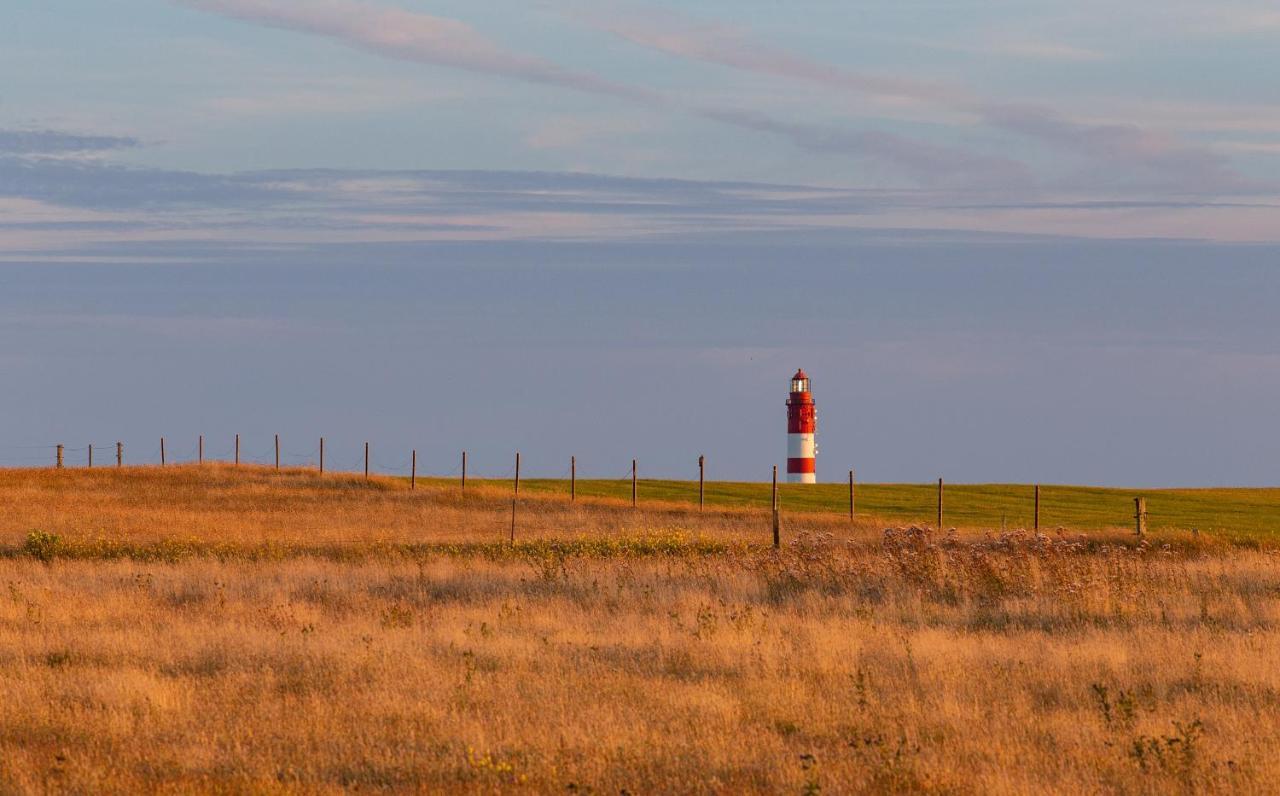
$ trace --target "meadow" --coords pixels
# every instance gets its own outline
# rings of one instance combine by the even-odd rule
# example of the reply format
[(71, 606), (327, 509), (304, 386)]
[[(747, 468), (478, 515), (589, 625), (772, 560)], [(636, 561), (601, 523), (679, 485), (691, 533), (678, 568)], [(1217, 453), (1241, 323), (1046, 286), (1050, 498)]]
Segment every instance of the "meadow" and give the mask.
[(510, 543), (510, 488), (429, 482), (410, 492), (403, 480), (215, 466), (83, 471), (0, 471), (0, 792), (204, 792), (913, 793), (1268, 793), (1280, 772), (1273, 750), (1280, 744), (1280, 571), (1269, 533), (1161, 528), (1139, 543), (1123, 523), (1037, 534), (964, 524), (954, 531), (901, 526), (888, 517), (811, 510), (786, 513), (782, 550), (771, 549), (767, 510), (725, 498), (701, 512), (673, 495), (640, 506), (605, 495), (570, 504), (550, 488), (521, 497), (515, 544)]
[[(1047, 484), (1041, 488), (1041, 529), (1063, 527), (1078, 530), (1098, 530), (1134, 527), (1134, 497), (1147, 498), (1149, 528), (1171, 532), (1205, 531), (1242, 540), (1253, 537), (1280, 536), (1280, 488), (1127, 489)], [(1034, 516), (1034, 486), (1029, 484), (947, 484), (944, 491), (944, 525), (993, 529), (1032, 528)], [(936, 519), (937, 484), (856, 484), (855, 509), (882, 520), (903, 523), (933, 523)], [(780, 501), (786, 512), (847, 514), (849, 502), (847, 483), (823, 483), (814, 485), (780, 485)], [(763, 483), (708, 482), (704, 493), (707, 506), (767, 509), (771, 504), (771, 485)], [(641, 499), (690, 504), (698, 502), (697, 482), (650, 480), (640, 482)], [(589, 480), (577, 482), (576, 494), (630, 502), (630, 481)], [(546, 494), (567, 494), (569, 485), (564, 480), (535, 480), (522, 483), (522, 488)]]

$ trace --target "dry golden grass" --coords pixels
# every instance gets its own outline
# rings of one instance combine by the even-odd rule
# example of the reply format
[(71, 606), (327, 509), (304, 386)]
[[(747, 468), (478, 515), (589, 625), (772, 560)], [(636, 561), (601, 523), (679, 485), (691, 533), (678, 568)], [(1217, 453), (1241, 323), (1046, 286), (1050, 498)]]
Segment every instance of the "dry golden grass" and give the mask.
[[(0, 470), (0, 544), (19, 544), (32, 529), (80, 541), (99, 539), (134, 542), (194, 540), (235, 545), (269, 542), (294, 545), (360, 546), (378, 542), (483, 542), (508, 540), (511, 526), (511, 491), (509, 486), (469, 485), (464, 496), (456, 485), (424, 484), (412, 492), (404, 479), (374, 477), (370, 482), (352, 474), (317, 476), (314, 471), (214, 465), (84, 470)], [(620, 499), (595, 498), (571, 504), (562, 496), (543, 494), (521, 494), (517, 522), (518, 539), (575, 538), (587, 535), (615, 536), (679, 528), (721, 541), (769, 542), (771, 530), (768, 512), (749, 508), (716, 508), (700, 513), (681, 503), (646, 502), (639, 512)], [(810, 514), (795, 519), (804, 530), (848, 530), (849, 522), (837, 516)], [(868, 517), (855, 526), (873, 537), (880, 526)]]
[[(558, 538), (556, 543), (503, 546), (510, 508), (501, 494), (472, 495), (464, 506), (451, 494), (290, 474), (191, 469), (92, 474), (0, 473), (0, 706), (0, 792), (332, 792), (351, 791), (671, 793), (1030, 792), (1269, 792), (1280, 775), (1274, 752), (1280, 742), (1280, 580), (1272, 552), (1212, 545), (1130, 546), (1111, 540), (851, 529), (834, 517), (805, 518), (778, 554), (766, 547), (768, 525), (760, 513), (720, 513), (703, 519), (674, 507), (639, 513), (610, 503), (568, 509), (549, 500), (522, 506), (522, 531)], [(291, 542), (261, 555), (269, 537)]]

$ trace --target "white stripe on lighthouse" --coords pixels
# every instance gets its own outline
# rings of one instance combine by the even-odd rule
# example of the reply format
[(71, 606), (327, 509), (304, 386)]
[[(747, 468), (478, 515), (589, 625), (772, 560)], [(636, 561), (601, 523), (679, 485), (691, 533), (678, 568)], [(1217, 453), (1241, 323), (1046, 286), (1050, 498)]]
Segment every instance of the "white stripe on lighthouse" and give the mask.
[(815, 433), (792, 433), (788, 435), (788, 458), (795, 458), (810, 459), (815, 458)]
[[(816, 460), (816, 455), (815, 433), (790, 433), (788, 437), (788, 459)], [(789, 466), (787, 476), (787, 483), (812, 484), (816, 483), (816, 472), (790, 472)]]

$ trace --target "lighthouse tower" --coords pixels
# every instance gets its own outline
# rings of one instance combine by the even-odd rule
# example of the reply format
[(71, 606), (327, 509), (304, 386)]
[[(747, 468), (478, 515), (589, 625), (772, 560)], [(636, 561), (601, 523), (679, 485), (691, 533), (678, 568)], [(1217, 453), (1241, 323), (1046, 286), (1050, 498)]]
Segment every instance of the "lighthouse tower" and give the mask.
[(787, 482), (792, 483), (816, 484), (816, 408), (810, 388), (810, 379), (801, 368), (792, 378), (790, 396), (787, 401), (788, 415), (788, 451)]

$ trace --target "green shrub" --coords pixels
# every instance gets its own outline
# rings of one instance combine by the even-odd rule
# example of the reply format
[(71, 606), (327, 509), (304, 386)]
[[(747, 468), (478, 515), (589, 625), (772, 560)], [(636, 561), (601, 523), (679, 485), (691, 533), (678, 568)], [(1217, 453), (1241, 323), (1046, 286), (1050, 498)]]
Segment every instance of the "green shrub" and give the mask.
[(58, 535), (36, 530), (29, 532), (23, 547), (23, 552), (28, 555), (41, 561), (48, 562), (58, 555), (62, 548), (62, 543)]

